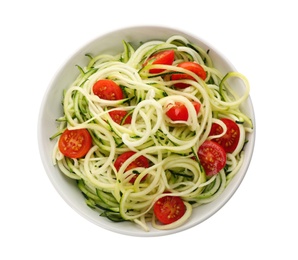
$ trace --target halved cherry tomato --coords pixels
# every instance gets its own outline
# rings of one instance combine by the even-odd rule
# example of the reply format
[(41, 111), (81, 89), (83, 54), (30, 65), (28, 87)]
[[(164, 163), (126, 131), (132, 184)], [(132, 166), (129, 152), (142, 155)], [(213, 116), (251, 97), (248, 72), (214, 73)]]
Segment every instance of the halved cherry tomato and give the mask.
[(219, 173), (219, 171), (225, 167), (226, 163), (226, 153), (224, 149), (217, 143), (213, 141), (207, 140), (199, 147), (198, 152), (198, 156), (202, 166), (204, 169), (207, 176), (212, 176), (218, 173)]
[[(188, 119), (188, 111), (186, 107), (183, 103), (179, 102), (175, 102), (171, 107), (166, 113), (167, 116), (173, 121), (187, 121)], [(197, 113), (198, 114), (200, 110), (200, 103), (194, 102), (192, 102)]]
[[(165, 50), (167, 51), (162, 51), (155, 54), (148, 58), (144, 64), (142, 65), (145, 66), (149, 63), (153, 64), (172, 65), (172, 64), (174, 60), (175, 53), (174, 50)], [(163, 69), (150, 69), (149, 72), (154, 74), (163, 72), (165, 70)]]
[(183, 201), (180, 197), (174, 196), (164, 196), (155, 202), (153, 209), (154, 213), (156, 217), (161, 223), (165, 224), (169, 224), (174, 222), (181, 218), (185, 213), (186, 209), (185, 205)]
[(188, 117), (188, 111), (186, 107), (183, 103), (179, 102), (175, 102), (171, 107), (166, 113), (167, 116), (173, 121), (187, 121)]
[[(236, 148), (239, 142), (240, 135), (240, 131), (238, 125), (232, 120), (227, 118), (223, 118), (222, 117), (221, 122), (222, 120), (227, 127), (227, 131), (222, 137), (213, 139), (211, 139), (219, 144), (220, 144), (227, 153), (232, 153)], [(213, 122), (209, 136), (221, 134), (223, 130), (221, 126)]]
[(58, 147), (61, 153), (65, 156), (71, 158), (80, 158), (86, 155), (87, 153), (90, 149), (92, 145), (92, 139), (90, 134), (87, 129), (82, 129), (70, 130), (66, 129), (62, 134), (60, 138), (58, 143)]
[[(149, 166), (149, 161), (145, 156), (141, 156), (137, 158), (132, 162), (131, 162), (125, 170), (126, 171), (139, 167), (148, 168)], [(135, 154), (135, 152), (131, 151), (127, 151), (129, 152), (126, 152), (117, 157), (116, 162), (115, 160), (114, 165), (117, 171), (118, 171), (124, 162), (129, 158)], [(135, 173), (134, 176), (130, 179), (130, 183), (134, 183), (135, 179), (136, 181), (137, 176)], [(144, 176), (141, 181), (144, 181), (146, 178), (146, 176)]]
[[(207, 76), (206, 72), (201, 65), (195, 62), (182, 62), (177, 65), (177, 67), (180, 67), (190, 71), (194, 73), (204, 80), (205, 80)], [(189, 79), (193, 80), (195, 79), (191, 76), (190, 75), (181, 73), (182, 74), (173, 74), (171, 77), (172, 80), (174, 80)], [(182, 83), (179, 83), (175, 84), (175, 87), (182, 89), (183, 89), (189, 86), (189, 84)]]
[(124, 98), (122, 88), (121, 90), (120, 86), (113, 81), (108, 79), (99, 79), (93, 86), (93, 93), (99, 97), (99, 98), (107, 100), (119, 100)]
[(114, 121), (118, 124), (130, 124), (132, 119), (132, 116), (127, 114), (129, 113), (128, 112), (124, 110), (113, 110), (109, 112), (109, 114), (113, 120)]

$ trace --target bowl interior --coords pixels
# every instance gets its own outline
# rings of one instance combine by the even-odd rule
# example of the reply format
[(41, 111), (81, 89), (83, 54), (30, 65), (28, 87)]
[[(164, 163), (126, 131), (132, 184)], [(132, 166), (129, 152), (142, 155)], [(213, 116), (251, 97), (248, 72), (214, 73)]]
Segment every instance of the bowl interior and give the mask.
[[(39, 115), (38, 128), (38, 136), (39, 148), (44, 167), (50, 180), (63, 199), (76, 211), (88, 220), (101, 227), (118, 233), (135, 236), (157, 236), (169, 234), (181, 231), (187, 229), (200, 223), (210, 217), (217, 211), (227, 202), (237, 189), (245, 175), (250, 162), (254, 146), (255, 133), (248, 135), (249, 141), (245, 148), (246, 154), (243, 166), (219, 198), (212, 202), (194, 209), (193, 213), (189, 221), (182, 226), (173, 230), (162, 231), (151, 228), (151, 232), (145, 232), (137, 226), (129, 222), (114, 223), (105, 218), (99, 216), (98, 213), (86, 206), (84, 198), (74, 182), (61, 174), (57, 167), (54, 167), (52, 161), (52, 151), (55, 143), (48, 138), (56, 132), (55, 120), (62, 115), (62, 108), (61, 104), (62, 96), (62, 91), (66, 88), (74, 81), (78, 74), (78, 70), (75, 65), (85, 66), (90, 59), (84, 55), (87, 53), (93, 54), (104, 53), (117, 54), (123, 50), (122, 43), (122, 39), (137, 45), (141, 42), (156, 39), (165, 39), (175, 34), (183, 35), (192, 42), (199, 45), (205, 50), (210, 49), (209, 54), (213, 60), (214, 66), (224, 73), (230, 71), (236, 70), (228, 60), (211, 45), (196, 36), (175, 29), (162, 27), (141, 26), (122, 29), (103, 35), (93, 40), (81, 48), (67, 60), (54, 77), (47, 89), (42, 102)], [(254, 121), (254, 113), (252, 103), (249, 97), (242, 107), (243, 111)], [(236, 91), (242, 91), (244, 87), (237, 87)]]

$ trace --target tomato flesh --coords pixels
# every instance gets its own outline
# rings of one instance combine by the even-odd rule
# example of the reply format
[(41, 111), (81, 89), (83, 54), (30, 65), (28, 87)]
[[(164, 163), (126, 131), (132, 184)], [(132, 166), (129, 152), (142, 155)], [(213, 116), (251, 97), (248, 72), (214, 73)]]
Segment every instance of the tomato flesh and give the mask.
[[(174, 50), (165, 50), (167, 51), (162, 51), (155, 54), (148, 58), (148, 59), (144, 64), (143, 66), (145, 66), (149, 63), (154, 64), (168, 65), (172, 65), (174, 58), (175, 55)], [(153, 74), (161, 73), (162, 72), (166, 70), (164, 69), (150, 69), (149, 72)]]
[(61, 153), (65, 156), (71, 158), (80, 158), (86, 155), (87, 153), (90, 149), (92, 145), (92, 139), (90, 133), (85, 129), (70, 130), (66, 129), (62, 134), (60, 138), (58, 143), (58, 147)]
[[(230, 119), (226, 118), (222, 118), (221, 121), (226, 125), (227, 129), (226, 133), (221, 137), (213, 139), (211, 139), (219, 144), (220, 144), (227, 153), (231, 153), (235, 150), (238, 145), (240, 137), (240, 131), (238, 126), (235, 122)], [(219, 124), (213, 123), (210, 132), (208, 136), (221, 134), (223, 131), (223, 129)]]
[[(125, 170), (126, 171), (139, 167), (148, 168), (149, 166), (149, 160), (144, 156), (139, 156), (139, 157), (129, 164)], [(129, 152), (126, 152), (117, 157), (116, 162), (115, 160), (114, 165), (117, 171), (118, 171), (124, 162), (129, 158), (135, 154), (135, 152), (131, 151), (127, 151)], [(130, 183), (134, 183), (137, 177), (137, 174), (133, 174), (135, 175), (130, 179)], [(141, 181), (144, 181), (146, 178), (146, 176), (144, 176)]]
[(206, 140), (199, 148), (198, 152), (198, 156), (202, 166), (204, 169), (207, 176), (212, 176), (218, 174), (220, 170), (221, 170), (225, 167), (226, 163), (226, 153), (224, 149), (219, 144), (215, 142), (210, 140)]
[(186, 107), (183, 103), (177, 102), (174, 103), (166, 113), (167, 116), (173, 121), (187, 121), (188, 117), (188, 111)]
[[(183, 103), (179, 102), (175, 102), (169, 109), (166, 113), (167, 116), (173, 121), (187, 121), (188, 119), (188, 111), (186, 107)], [(197, 114), (199, 113), (200, 109), (200, 103), (194, 102), (191, 103), (193, 104)]]
[(109, 112), (109, 114), (114, 122), (115, 122), (120, 125), (123, 124), (130, 124), (132, 119), (131, 115), (128, 115), (127, 111), (123, 110), (113, 110)]
[(124, 98), (123, 92), (119, 85), (114, 82), (114, 81), (107, 79), (99, 79), (93, 86), (93, 93), (99, 97), (99, 98), (107, 100), (120, 100)]
[[(206, 72), (200, 64), (193, 62), (182, 62), (177, 65), (177, 67), (183, 68), (190, 71), (194, 73), (204, 80), (205, 80), (207, 76)], [(173, 74), (171, 77), (172, 80), (177, 80), (186, 79), (195, 80), (193, 77), (187, 74), (182, 73), (180, 74)], [(189, 84), (181, 83), (176, 83), (175, 86), (177, 88), (183, 89), (189, 86)]]
[(181, 198), (176, 196), (164, 196), (155, 202), (153, 209), (155, 215), (158, 220), (163, 224), (170, 224), (176, 221), (182, 217), (185, 214), (186, 210), (185, 204)]

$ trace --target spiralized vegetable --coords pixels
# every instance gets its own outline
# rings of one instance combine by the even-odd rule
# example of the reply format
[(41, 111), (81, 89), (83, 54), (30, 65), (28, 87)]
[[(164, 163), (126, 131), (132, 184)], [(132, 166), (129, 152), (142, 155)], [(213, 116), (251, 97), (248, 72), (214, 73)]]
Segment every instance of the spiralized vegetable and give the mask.
[[(66, 176), (77, 181), (79, 187), (85, 196), (87, 205), (114, 221), (129, 220), (141, 226), (145, 231), (149, 231), (150, 221), (154, 229), (173, 229), (185, 223), (191, 215), (193, 208), (212, 201), (218, 197), (236, 174), (243, 163), (244, 153), (243, 147), (247, 139), (246, 135), (254, 129), (250, 118), (241, 111), (240, 106), (249, 96), (249, 83), (243, 75), (234, 71), (224, 75), (213, 66), (211, 58), (205, 50), (191, 43), (181, 35), (169, 37), (166, 41), (149, 41), (136, 48), (123, 40), (124, 51), (117, 55), (100, 54), (94, 57), (88, 54), (90, 61), (86, 67), (80, 68), (80, 75), (64, 93), (63, 104), (64, 115), (59, 120), (59, 132), (51, 138), (56, 137), (66, 129), (88, 129), (92, 136), (93, 146), (83, 159), (71, 159), (63, 156), (56, 145), (53, 152), (53, 161)], [(235, 152), (227, 154), (227, 166), (216, 175), (208, 177), (201, 166), (197, 154), (198, 149), (205, 140), (215, 138), (209, 135), (212, 123), (218, 123), (225, 129), (224, 125), (219, 119), (223, 117), (229, 118), (237, 122), (240, 130), (240, 140)], [(153, 213), (153, 204), (164, 195), (181, 197), (186, 205), (186, 212), (182, 218), (171, 224), (165, 225), (159, 224)], [(111, 79), (122, 87), (126, 98), (122, 100), (104, 100), (93, 94), (92, 86), (100, 79)], [(175, 50), (175, 60), (173, 65), (157, 65), (149, 64), (143, 66), (145, 60), (156, 52), (170, 49)], [(189, 113), (188, 121), (183, 122), (171, 121), (165, 114), (166, 107), (176, 102), (184, 103)], [(175, 66), (182, 61), (194, 61), (200, 64), (207, 73), (207, 79), (203, 80), (192, 72)], [(109, 111), (121, 108), (132, 116), (131, 124), (119, 125), (110, 118)], [(141, 155), (150, 160), (150, 168), (136, 168), (125, 171), (128, 165)], [(118, 171), (113, 167), (117, 157), (127, 151), (135, 151), (134, 155), (125, 161)], [(231, 78), (237, 78), (245, 87), (242, 95), (238, 96), (228, 83)], [(174, 81), (168, 76), (174, 72), (188, 73), (196, 80), (185, 79)], [(178, 82), (190, 84), (188, 88), (176, 89), (173, 85)], [(151, 68), (160, 68), (166, 70), (159, 74), (149, 74)], [(199, 102), (201, 106), (198, 116), (191, 101)], [(139, 173), (134, 183), (128, 182), (135, 172)], [(101, 201), (110, 206), (108, 210), (100, 209)], [(143, 176), (147, 176), (143, 182)]]

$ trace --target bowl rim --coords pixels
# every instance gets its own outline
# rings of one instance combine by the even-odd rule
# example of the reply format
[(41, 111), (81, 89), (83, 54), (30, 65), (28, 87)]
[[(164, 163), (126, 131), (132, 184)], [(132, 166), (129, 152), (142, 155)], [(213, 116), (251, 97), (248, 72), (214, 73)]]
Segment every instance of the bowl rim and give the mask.
[(122, 32), (127, 31), (125, 32), (136, 30), (161, 30), (179, 33), (189, 38), (194, 39), (198, 42), (203, 43), (211, 49), (235, 71), (237, 70), (227, 57), (211, 44), (200, 37), (183, 29), (180, 29), (163, 26), (151, 25), (142, 25), (140, 26), (134, 26), (124, 27), (103, 33), (90, 40), (77, 49), (74, 53), (65, 58), (65, 62), (60, 65), (48, 85), (44, 93), (44, 95), (40, 103), (40, 107), (38, 116), (37, 131), (38, 146), (41, 160), (46, 173), (52, 184), (58, 193), (69, 206), (80, 215), (91, 222), (102, 228), (119, 234), (142, 237), (152, 237), (168, 235), (180, 232), (191, 228), (203, 222), (212, 216), (224, 206), (233, 196), (241, 184), (247, 172), (252, 159), (255, 144), (256, 128), (256, 122), (254, 109), (250, 95), (248, 97), (246, 101), (250, 113), (250, 117), (253, 123), (253, 131), (249, 137), (250, 152), (245, 154), (246, 160), (246, 164), (241, 166), (243, 173), (236, 183), (225, 197), (225, 198), (217, 202), (217, 206), (208, 211), (208, 213), (198, 221), (193, 221), (172, 230), (159, 230), (152, 232), (153, 230), (146, 232), (140, 229), (135, 231), (128, 229), (121, 229), (117, 228), (118, 225), (114, 223), (108, 224), (106, 222), (96, 221), (87, 214), (79, 209), (77, 205), (67, 196), (65, 192), (58, 188), (59, 186), (59, 182), (52, 173), (54, 166), (49, 164), (50, 157), (47, 156), (44, 145), (43, 126), (43, 119), (46, 107), (46, 102), (50, 91), (53, 87), (54, 84), (70, 61), (82, 53), (82, 51), (95, 42), (106, 37)]

